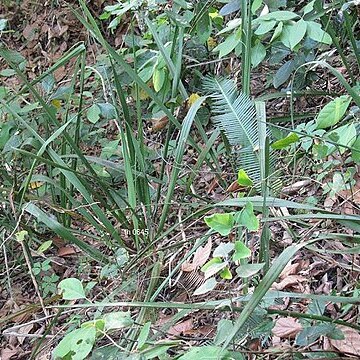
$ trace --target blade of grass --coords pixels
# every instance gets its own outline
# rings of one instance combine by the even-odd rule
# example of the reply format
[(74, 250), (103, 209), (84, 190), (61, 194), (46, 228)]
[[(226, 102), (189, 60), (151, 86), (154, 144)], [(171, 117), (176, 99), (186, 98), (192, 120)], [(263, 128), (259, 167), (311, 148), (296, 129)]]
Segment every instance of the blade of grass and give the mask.
[(299, 244), (290, 246), (283, 251), (280, 255), (274, 262), (258, 285), (256, 287), (248, 302), (245, 306), (240, 314), (239, 318), (237, 318), (234, 324), (233, 328), (223, 344), (223, 348), (226, 349), (234, 339), (238, 332), (242, 327), (256, 308), (260, 303), (272, 285), (280, 275), (282, 271), (291, 259), (299, 250), (305, 246), (310, 244), (312, 241), (307, 241)]
[[(122, 240), (116, 230), (107, 216), (99, 206), (92, 200), (91, 192), (95, 193), (94, 192), (89, 185), (84, 180), (79, 178), (71, 171), (64, 170), (62, 169), (67, 167), (65, 163), (55, 151), (50, 148), (46, 148), (46, 151), (52, 159), (56, 164), (60, 164), (62, 167), (61, 171), (73, 185), (81, 194), (87, 202), (89, 207), (94, 211), (96, 217), (98, 218), (108, 231), (111, 237), (114, 237), (118, 242), (122, 244)], [(0, 98), (0, 101), (6, 109), (26, 127), (29, 131), (39, 142), (43, 144), (45, 142), (39, 134), (24, 120), (15, 112), (2, 100)], [(62, 132), (65, 133), (65, 130)]]
[(77, 246), (86, 253), (90, 256), (96, 260), (101, 263), (106, 263), (108, 258), (98, 250), (79, 239), (75, 237), (72, 233), (53, 218), (48, 215), (39, 208), (33, 203), (29, 202), (24, 205), (24, 210), (35, 217), (39, 221), (43, 223), (47, 226), (62, 238)]
[(189, 135), (191, 126), (193, 123), (196, 114), (199, 109), (206, 98), (207, 97), (201, 97), (196, 100), (189, 110), (183, 122), (182, 129), (179, 135), (178, 145), (175, 152), (175, 160), (172, 172), (170, 177), (168, 189), (165, 199), (164, 205), (159, 223), (158, 229), (158, 233), (161, 233), (168, 215), (169, 208), (173, 197), (174, 190), (177, 182), (178, 176), (182, 167), (182, 161), (184, 154), (186, 145)]

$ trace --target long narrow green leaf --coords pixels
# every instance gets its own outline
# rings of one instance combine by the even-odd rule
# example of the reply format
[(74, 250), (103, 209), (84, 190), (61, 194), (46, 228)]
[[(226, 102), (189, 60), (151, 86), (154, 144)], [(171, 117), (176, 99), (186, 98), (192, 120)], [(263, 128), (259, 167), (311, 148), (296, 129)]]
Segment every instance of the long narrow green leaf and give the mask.
[(77, 246), (86, 253), (93, 258), (98, 261), (102, 263), (106, 263), (107, 259), (100, 251), (81, 240), (75, 237), (72, 233), (53, 218), (49, 216), (34, 204), (30, 202), (24, 205), (24, 210), (35, 217), (39, 221), (43, 223), (56, 233), (62, 238)]
[(236, 320), (234, 324), (233, 328), (223, 344), (224, 349), (228, 347), (247, 320), (262, 300), (272, 285), (280, 275), (282, 271), (291, 259), (296, 253), (298, 251), (305, 246), (310, 244), (311, 240), (307, 242), (303, 242), (299, 244), (290, 246), (283, 251), (280, 255), (274, 262), (259, 284), (258, 284), (248, 302), (245, 306), (240, 315)]
[(189, 136), (191, 126), (195, 118), (197, 112), (206, 98), (207, 97), (201, 97), (196, 100), (189, 110), (184, 120), (182, 125), (182, 129), (179, 136), (178, 145), (176, 149), (175, 156), (175, 160), (169, 183), (168, 189), (158, 228), (158, 233), (162, 231), (163, 227), (168, 216), (168, 212), (173, 194), (182, 165), (183, 156), (185, 151), (186, 144)]

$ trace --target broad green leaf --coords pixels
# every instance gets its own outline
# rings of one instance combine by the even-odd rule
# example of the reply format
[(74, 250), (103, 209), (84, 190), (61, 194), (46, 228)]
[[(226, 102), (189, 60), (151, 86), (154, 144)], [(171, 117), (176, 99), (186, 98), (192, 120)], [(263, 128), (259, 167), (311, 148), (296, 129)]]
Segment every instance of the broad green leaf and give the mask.
[(49, 249), (52, 244), (52, 240), (48, 240), (41, 244), (37, 250), (38, 253), (41, 254), (45, 252), (45, 251)]
[(237, 181), (239, 185), (244, 186), (251, 186), (253, 185), (253, 181), (251, 180), (247, 174), (244, 169), (240, 169), (238, 173), (238, 176)]
[(4, 69), (0, 71), (0, 76), (5, 77), (10, 77), (16, 74), (16, 71), (12, 69), (8, 68), (6, 69)]
[(254, 68), (260, 64), (264, 59), (266, 55), (266, 49), (264, 45), (260, 42), (258, 42), (251, 50), (251, 63), (253, 67)]
[(264, 20), (266, 21), (261, 21), (259, 26), (254, 33), (257, 35), (261, 35), (265, 34), (269, 32), (274, 28), (277, 23), (277, 21), (275, 20)]
[(204, 12), (203, 16), (197, 21), (196, 26), (197, 35), (198, 35), (200, 43), (205, 43), (208, 39), (210, 35), (212, 30), (210, 17), (208, 13), (209, 12)]
[(53, 356), (55, 360), (61, 359), (82, 360), (86, 358), (91, 351), (95, 342), (96, 335), (96, 331), (95, 327), (90, 327), (86, 328), (82, 328), (72, 331), (65, 336), (56, 347), (53, 352)]
[(106, 330), (119, 329), (131, 326), (134, 322), (131, 316), (130, 312), (124, 312), (120, 311), (118, 312), (114, 312), (108, 313), (103, 316), (103, 318), (105, 322), (105, 328)]
[(247, 278), (252, 276), (259, 272), (264, 266), (264, 263), (261, 263), (257, 264), (244, 264), (239, 266), (236, 270), (237, 274), (241, 277), (243, 278)]
[(88, 109), (87, 114), (87, 118), (90, 122), (94, 124), (98, 122), (100, 118), (101, 111), (97, 104), (94, 104)]
[(219, 257), (221, 257), (226, 258), (230, 252), (234, 250), (234, 244), (232, 243), (225, 243), (221, 242), (218, 247), (214, 249), (213, 256), (214, 258)]
[(286, 137), (282, 139), (280, 139), (274, 142), (271, 146), (274, 149), (282, 149), (298, 141), (299, 139), (298, 135), (294, 133), (291, 133)]
[(289, 11), (276, 11), (269, 13), (262, 16), (257, 19), (260, 23), (260, 21), (268, 20), (285, 21), (294, 19), (299, 17), (296, 13)]
[(259, 221), (257, 217), (255, 215), (253, 209), (253, 205), (251, 202), (247, 202), (245, 206), (241, 211), (241, 212), (236, 214), (236, 223), (240, 225), (244, 226), (250, 231), (257, 231), (259, 228)]
[(205, 223), (213, 230), (218, 232), (223, 236), (224, 236), (228, 235), (231, 231), (233, 227), (234, 223), (234, 217), (232, 213), (218, 213), (205, 217)]
[(159, 92), (163, 86), (165, 81), (165, 68), (162, 67), (162, 68), (155, 67), (155, 68), (152, 79), (153, 81), (154, 90), (157, 92)]
[(0, 131), (0, 150), (2, 150), (10, 138), (10, 131), (11, 131), (13, 127), (11, 124), (7, 123), (3, 124), (1, 124)]
[(290, 60), (286, 62), (279, 68), (274, 76), (273, 83), (274, 87), (277, 88), (286, 82), (290, 77), (294, 69), (294, 60)]
[(331, 333), (334, 332), (335, 328), (336, 328), (334, 324), (321, 324), (319, 325), (314, 325), (306, 328), (297, 334), (296, 339), (295, 341), (296, 345), (303, 346), (307, 346), (314, 342), (315, 341), (321, 337), (319, 336), (326, 336)]
[(215, 278), (208, 278), (198, 289), (197, 288), (193, 294), (195, 296), (202, 295), (207, 293), (213, 290), (217, 284)]
[[(222, 261), (220, 262), (215, 262), (206, 267), (206, 271), (205, 269), (204, 274), (205, 279), (206, 279), (210, 278), (224, 269), (228, 264), (228, 262), (227, 261), (223, 262)], [(207, 265), (210, 263), (206, 264)]]
[[(152, 78), (154, 71), (154, 66), (155, 66), (154, 62), (150, 62), (149, 65), (143, 67), (139, 73), (138, 74), (138, 75), (141, 79), (143, 81), (146, 83)], [(154, 60), (155, 62), (155, 59)]]
[(85, 293), (81, 281), (76, 278), (69, 278), (62, 280), (58, 285), (58, 287), (62, 296), (64, 300), (71, 300), (84, 299), (85, 297)]
[(219, 12), (219, 15), (224, 16), (229, 15), (239, 10), (240, 8), (240, 1), (236, 0), (230, 0), (227, 4), (222, 7)]
[(240, 43), (241, 36), (241, 32), (237, 31), (227, 37), (224, 42), (223, 42), (213, 49), (213, 52), (219, 52), (219, 58), (221, 58), (227, 55), (234, 50), (236, 46)]
[(231, 280), (232, 278), (232, 274), (229, 268), (227, 267), (226, 267), (219, 273), (221, 274), (219, 274), (222, 279)]
[(275, 29), (270, 41), (270, 43), (272, 42), (280, 36), (282, 32), (283, 28), (283, 22), (279, 22)]
[(15, 235), (17, 241), (20, 242), (24, 241), (26, 236), (28, 235), (28, 232), (26, 230), (22, 230), (18, 232)]
[(232, 257), (233, 261), (237, 261), (238, 260), (247, 258), (251, 256), (251, 250), (241, 241), (236, 241), (235, 244), (235, 252)]
[(109, 120), (116, 118), (116, 110), (114, 106), (110, 103), (97, 103), (98, 108), (99, 106), (101, 116), (106, 119)]
[[(348, 124), (340, 127), (335, 130), (337, 131), (332, 132), (327, 136), (331, 137), (334, 133), (338, 135), (338, 138), (337, 143), (340, 145), (344, 145), (348, 147), (351, 147), (356, 140), (357, 134), (356, 126), (353, 122), (352, 124)], [(339, 151), (342, 155), (346, 150), (347, 152), (347, 148), (340, 146)]]
[(228, 32), (237, 28), (240, 27), (241, 23), (241, 18), (236, 18), (231, 20), (227, 23), (226, 27), (219, 31), (216, 35), (218, 36), (224, 33)]
[(351, 153), (352, 159), (358, 164), (360, 164), (360, 136), (358, 136), (352, 146), (353, 148), (353, 149)]
[(233, 326), (233, 324), (231, 320), (226, 319), (222, 319), (218, 322), (217, 326), (217, 330), (216, 335), (214, 340), (214, 344), (217, 345), (221, 345), (226, 339)]
[(302, 10), (304, 15), (308, 14), (309, 13), (313, 10), (314, 6), (315, 0), (310, 1), (307, 5), (304, 6)]
[(262, 0), (254, 0), (253, 2), (252, 0), (251, 7), (251, 13), (255, 15), (256, 11), (260, 8), (262, 4)]
[(105, 328), (105, 323), (104, 319), (100, 319), (97, 319), (85, 322), (81, 324), (81, 328), (85, 329), (86, 328), (90, 328), (92, 327), (96, 329), (97, 335), (101, 335)]
[(346, 112), (349, 105), (351, 101), (351, 97), (347, 95), (343, 95), (333, 100), (324, 106), (318, 115), (316, 121), (316, 129), (324, 129), (332, 126), (338, 123), (342, 118)]
[(299, 19), (295, 24), (289, 25), (285, 25), (282, 32), (281, 37), (281, 42), (292, 50), (294, 49), (296, 45), (300, 43), (300, 42), (304, 37), (306, 33), (307, 28), (307, 24), (303, 19)]
[(331, 36), (322, 29), (320, 24), (313, 21), (306, 21), (307, 25), (307, 36), (315, 41), (322, 43), (324, 43), (330, 45), (332, 44), (332, 40)]
[(204, 272), (206, 272), (208, 268), (210, 268), (214, 264), (218, 264), (222, 263), (222, 261), (220, 257), (214, 257), (205, 264), (201, 267), (201, 271)]

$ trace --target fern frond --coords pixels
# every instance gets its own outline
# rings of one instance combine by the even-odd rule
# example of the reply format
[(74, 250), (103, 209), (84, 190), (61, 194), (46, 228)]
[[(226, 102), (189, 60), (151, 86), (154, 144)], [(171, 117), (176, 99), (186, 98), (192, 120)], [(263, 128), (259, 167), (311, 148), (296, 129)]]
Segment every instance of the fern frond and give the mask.
[(259, 146), (260, 147), (258, 122), (256, 110), (254, 102), (246, 95), (238, 92), (235, 83), (231, 80), (224, 78), (220, 79), (212, 77), (206, 77), (203, 82), (204, 90), (208, 92), (213, 101), (212, 110), (214, 114), (213, 121), (224, 133), (231, 145), (235, 147), (240, 147), (240, 150), (236, 151), (240, 167), (243, 168), (254, 182), (259, 184), (261, 180), (261, 172)]

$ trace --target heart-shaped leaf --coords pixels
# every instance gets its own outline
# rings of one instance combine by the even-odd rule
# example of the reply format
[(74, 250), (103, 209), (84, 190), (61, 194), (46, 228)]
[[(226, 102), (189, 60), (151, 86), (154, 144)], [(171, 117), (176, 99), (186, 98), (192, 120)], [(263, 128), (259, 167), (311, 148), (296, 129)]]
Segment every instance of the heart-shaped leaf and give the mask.
[(75, 278), (69, 278), (62, 280), (58, 285), (59, 290), (62, 295), (64, 300), (72, 300), (83, 299), (85, 298), (85, 294), (83, 286), (80, 280), (79, 280)]

